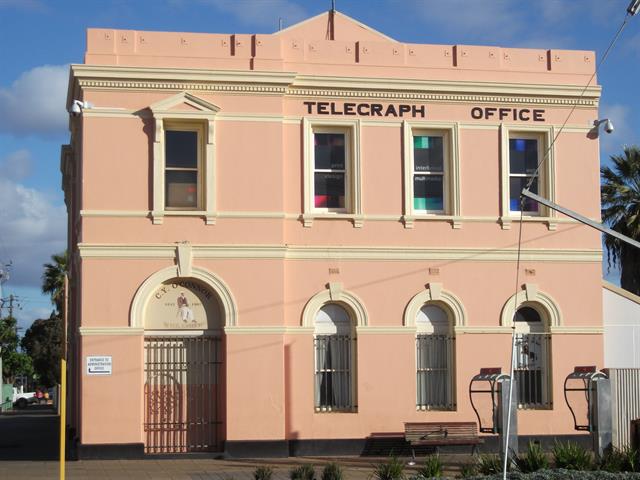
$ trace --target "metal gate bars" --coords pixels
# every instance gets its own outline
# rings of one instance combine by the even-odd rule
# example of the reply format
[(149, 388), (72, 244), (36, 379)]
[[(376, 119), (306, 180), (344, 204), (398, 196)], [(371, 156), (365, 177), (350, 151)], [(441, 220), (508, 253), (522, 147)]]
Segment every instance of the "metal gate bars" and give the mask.
[(220, 414), (222, 353), (221, 352), (221, 338), (208, 336), (178, 337), (145, 337), (144, 349), (145, 353), (145, 408), (144, 429), (146, 438), (145, 453), (154, 454), (221, 451), (222, 423)]

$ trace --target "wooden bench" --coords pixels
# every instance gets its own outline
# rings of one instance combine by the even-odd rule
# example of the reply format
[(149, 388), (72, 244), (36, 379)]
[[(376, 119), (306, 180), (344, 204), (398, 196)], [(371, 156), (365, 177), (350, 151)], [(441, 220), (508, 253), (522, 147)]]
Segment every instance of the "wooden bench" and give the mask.
[(422, 423), (409, 422), (405, 424), (405, 438), (412, 446), (425, 445), (436, 447), (436, 451), (439, 446), (456, 445), (470, 445), (474, 454), (478, 444), (484, 443), (483, 439), (479, 438), (477, 424), (474, 422), (436, 422)]

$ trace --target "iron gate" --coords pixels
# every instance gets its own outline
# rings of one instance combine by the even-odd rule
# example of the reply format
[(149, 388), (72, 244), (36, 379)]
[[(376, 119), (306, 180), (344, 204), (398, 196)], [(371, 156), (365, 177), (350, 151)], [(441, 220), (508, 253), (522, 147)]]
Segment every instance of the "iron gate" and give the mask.
[(222, 355), (220, 338), (207, 336), (189, 337), (145, 337), (145, 408), (144, 429), (146, 437), (145, 453), (154, 454), (221, 451), (222, 425), (220, 412), (222, 393), (221, 375)]

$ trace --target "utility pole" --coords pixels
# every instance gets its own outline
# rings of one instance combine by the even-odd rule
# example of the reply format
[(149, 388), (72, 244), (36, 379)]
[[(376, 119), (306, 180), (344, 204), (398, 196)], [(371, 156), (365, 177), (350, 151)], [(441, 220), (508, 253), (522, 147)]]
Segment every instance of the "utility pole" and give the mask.
[(12, 318), (13, 318), (13, 305), (15, 298), (13, 294), (10, 294), (9, 299), (9, 317)]

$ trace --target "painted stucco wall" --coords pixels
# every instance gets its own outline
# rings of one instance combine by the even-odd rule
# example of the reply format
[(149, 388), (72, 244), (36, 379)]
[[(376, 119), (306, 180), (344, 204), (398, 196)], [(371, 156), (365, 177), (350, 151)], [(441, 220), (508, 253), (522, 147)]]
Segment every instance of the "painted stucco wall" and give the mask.
[(640, 368), (640, 299), (636, 296), (605, 282), (602, 289), (603, 303), (604, 345), (604, 367), (609, 368)]
[[(594, 52), (580, 52), (400, 44), (339, 15), (336, 40), (319, 39), (323, 18), (273, 35), (236, 36), (125, 31), (90, 29), (85, 65), (73, 66), (70, 94), (95, 104), (71, 124), (76, 172), (64, 177), (75, 187), (72, 201), (72, 312), (77, 355), (75, 369), (79, 385), (78, 428), (81, 444), (144, 443), (144, 302), (141, 288), (151, 275), (177, 268), (176, 246), (188, 243), (192, 257), (190, 265), (225, 283), (234, 312), (234, 324), (228, 310), (225, 330), (225, 439), (238, 441), (259, 440), (363, 438), (374, 432), (399, 432), (406, 421), (475, 421), (467, 396), (469, 381), (482, 367), (499, 367), (508, 372), (511, 328), (501, 323), (504, 307), (515, 292), (542, 292), (558, 307), (558, 323), (548, 327), (552, 335), (552, 410), (519, 411), (520, 434), (573, 434), (570, 414), (562, 400), (562, 381), (575, 365), (603, 364), (600, 236), (574, 221), (554, 216), (526, 218), (524, 222), (502, 216), (501, 140), (505, 130), (529, 127), (532, 121), (473, 118), (472, 107), (544, 109), (543, 127), (557, 133), (594, 68)], [(444, 123), (458, 133), (460, 214), (417, 218), (410, 226), (404, 217), (404, 118), (364, 116), (356, 119), (359, 132), (361, 215), (316, 215), (309, 224), (304, 218), (304, 122), (345, 120), (346, 116), (309, 114), (305, 101), (425, 105), (426, 117), (409, 119), (419, 127), (438, 128)], [(155, 121), (149, 107), (185, 91), (220, 110), (211, 115), (215, 161), (212, 184), (205, 184), (206, 195), (215, 197), (214, 224), (200, 214), (164, 215), (161, 223), (153, 223)], [(357, 413), (315, 413), (313, 329), (302, 324), (306, 304), (333, 283), (360, 299), (369, 323), (357, 327), (356, 393)], [(465, 322), (456, 327), (455, 366), (456, 412), (416, 411), (415, 330), (404, 324), (404, 312), (413, 296), (436, 284), (459, 299), (465, 310)], [(590, 134), (590, 122), (597, 117), (598, 87), (590, 87), (553, 148), (553, 193), (558, 202), (595, 219), (599, 216), (599, 141)], [(86, 355), (113, 355), (113, 375), (89, 378), (83, 370)], [(520, 232), (522, 253), (516, 286), (516, 264)], [(196, 107), (184, 104), (174, 106), (175, 116)]]

